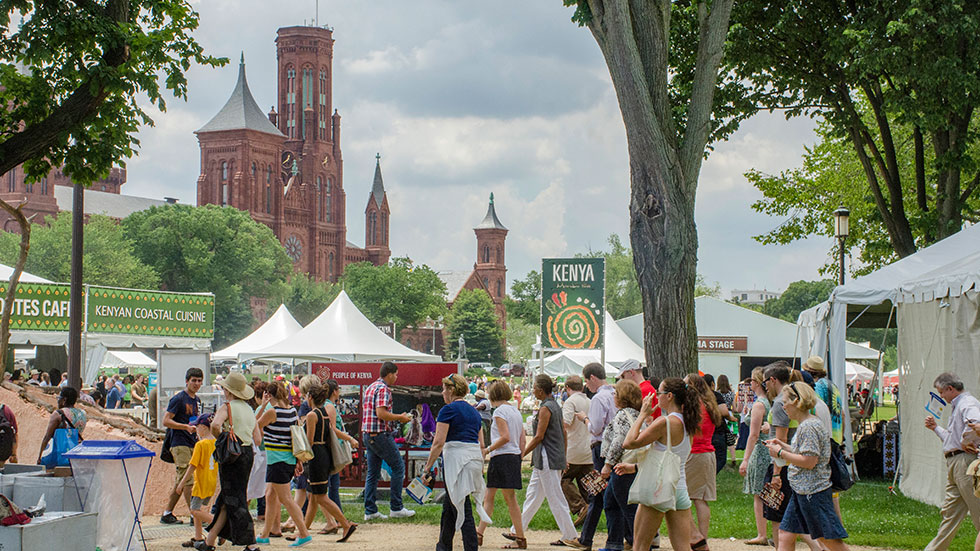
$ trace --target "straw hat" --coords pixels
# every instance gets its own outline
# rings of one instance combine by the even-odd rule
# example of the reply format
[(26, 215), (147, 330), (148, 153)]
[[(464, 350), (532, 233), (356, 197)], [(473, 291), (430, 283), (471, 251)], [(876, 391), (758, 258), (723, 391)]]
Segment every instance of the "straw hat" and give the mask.
[(486, 394), (484, 390), (482, 389), (478, 389), (474, 396), (478, 399), (482, 399), (486, 398)]
[(216, 384), (227, 390), (232, 394), (237, 397), (244, 400), (249, 400), (253, 398), (254, 394), (254, 390), (247, 382), (245, 378), (241, 373), (233, 372), (227, 376), (224, 380), (216, 381)]
[(824, 365), (824, 360), (819, 356), (814, 355), (808, 358), (802, 368), (819, 378), (827, 375)]

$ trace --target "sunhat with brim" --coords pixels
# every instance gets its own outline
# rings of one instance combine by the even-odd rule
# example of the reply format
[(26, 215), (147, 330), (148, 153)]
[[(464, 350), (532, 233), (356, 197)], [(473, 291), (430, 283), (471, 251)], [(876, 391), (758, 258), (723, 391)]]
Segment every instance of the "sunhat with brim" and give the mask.
[(824, 360), (819, 356), (814, 356), (809, 357), (803, 365), (803, 369), (818, 377), (824, 377), (827, 373), (824, 364)]
[(228, 391), (235, 396), (244, 400), (251, 400), (254, 396), (254, 390), (247, 382), (243, 374), (235, 372), (228, 375), (224, 380), (216, 381), (217, 384)]

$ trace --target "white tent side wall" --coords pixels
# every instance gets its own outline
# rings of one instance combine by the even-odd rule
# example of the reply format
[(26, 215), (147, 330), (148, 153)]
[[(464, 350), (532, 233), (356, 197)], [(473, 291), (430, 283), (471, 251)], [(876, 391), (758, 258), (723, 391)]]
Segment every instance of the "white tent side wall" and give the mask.
[[(941, 445), (936, 435), (923, 426), (925, 399), (933, 389), (932, 383), (941, 372), (950, 371), (960, 376), (967, 390), (977, 393), (980, 388), (980, 372), (976, 368), (980, 363), (980, 293), (972, 291), (959, 296), (924, 302), (900, 303), (898, 307), (898, 356), (900, 376), (900, 395), (907, 407), (903, 407), (900, 419), (902, 437), (900, 471), (902, 475), (899, 486), (904, 495), (937, 506), (942, 504), (946, 479), (945, 463), (939, 453)], [(939, 421), (944, 426), (948, 420), (948, 412), (946, 418)]]

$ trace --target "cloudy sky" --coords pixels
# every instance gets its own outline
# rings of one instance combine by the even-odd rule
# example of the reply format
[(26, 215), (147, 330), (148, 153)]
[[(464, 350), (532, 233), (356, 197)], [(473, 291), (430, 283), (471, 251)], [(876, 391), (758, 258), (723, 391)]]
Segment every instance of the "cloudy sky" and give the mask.
[[(557, 0), (483, 2), (376, 0), (369, 2), (319, 0), (319, 23), (335, 29), (334, 105), (341, 113), (349, 240), (364, 243), (363, 211), (371, 185), (376, 152), (380, 152), (392, 216), (392, 252), (440, 270), (471, 268), (476, 256), (473, 228), (484, 216), (490, 191), (495, 194), (498, 217), (510, 229), (507, 245), (508, 278), (515, 279), (540, 266), (540, 259), (603, 248), (612, 232), (627, 237), (629, 173), (624, 128), (607, 70), (592, 35), (570, 22), (572, 11)], [(194, 133), (222, 107), (236, 82), (239, 53), (244, 51), (250, 88), (263, 111), (275, 104), (276, 56), (274, 40), (278, 27), (315, 23), (315, 0), (192, 0), (202, 19), (196, 35), (208, 52), (233, 60), (221, 69), (193, 68), (189, 73), (189, 101), (170, 100), (167, 113), (154, 113), (155, 126), (141, 131), (142, 154), (128, 163), (128, 180), (123, 193), (157, 198), (171, 196), (193, 205), (200, 166), (199, 149)], [(749, 205), (761, 195), (741, 175), (750, 168), (773, 172), (798, 165), (803, 146), (813, 141), (812, 124), (805, 120), (785, 121), (781, 116), (764, 114), (747, 121), (728, 143), (719, 144), (702, 169), (698, 194), (699, 272), (725, 289), (762, 287), (781, 290), (791, 281), (815, 278), (831, 244), (816, 239), (788, 246), (761, 246), (750, 238), (782, 222), (753, 212)]]

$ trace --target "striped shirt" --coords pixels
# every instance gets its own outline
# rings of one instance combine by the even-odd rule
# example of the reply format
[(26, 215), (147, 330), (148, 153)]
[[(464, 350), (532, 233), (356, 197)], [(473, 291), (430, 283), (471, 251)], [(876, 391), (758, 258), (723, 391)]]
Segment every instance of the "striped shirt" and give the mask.
[(291, 407), (285, 408), (274, 407), (276, 415), (276, 420), (263, 428), (263, 434), (264, 445), (267, 450), (285, 451), (292, 452), (292, 443), (290, 427), (298, 423), (298, 415), (295, 409)]

